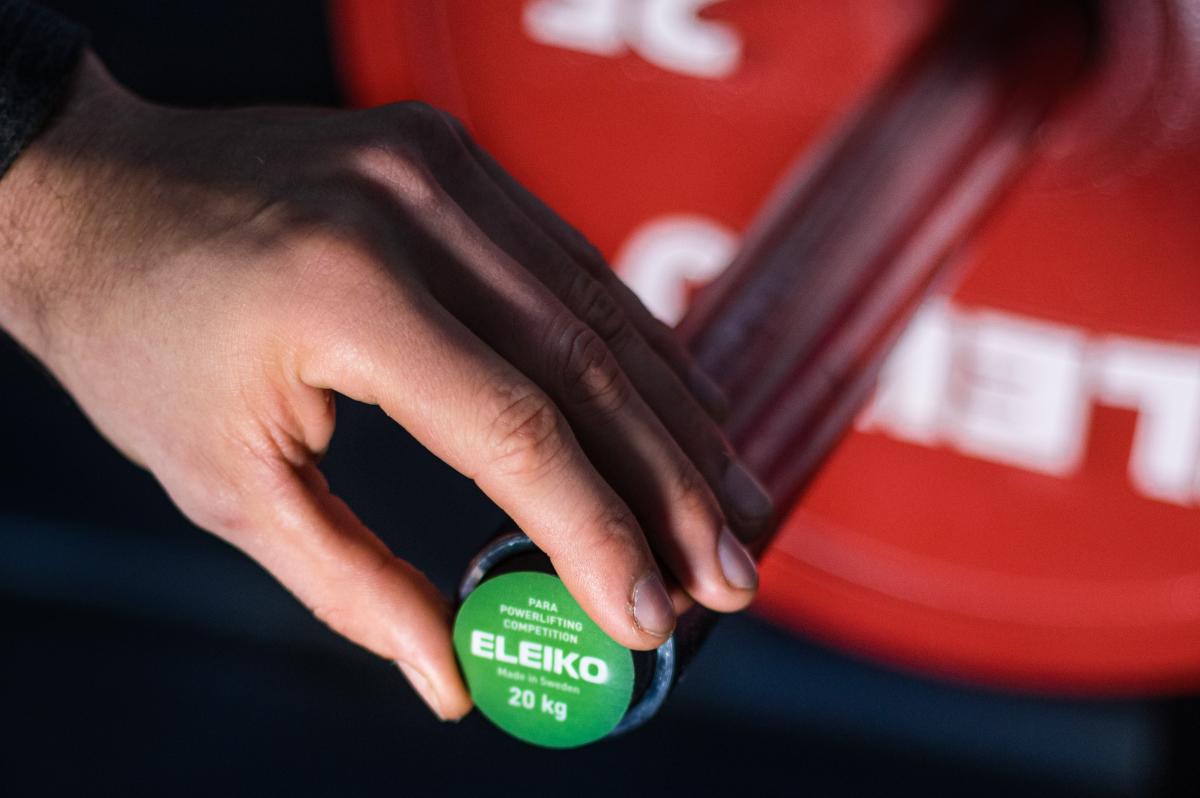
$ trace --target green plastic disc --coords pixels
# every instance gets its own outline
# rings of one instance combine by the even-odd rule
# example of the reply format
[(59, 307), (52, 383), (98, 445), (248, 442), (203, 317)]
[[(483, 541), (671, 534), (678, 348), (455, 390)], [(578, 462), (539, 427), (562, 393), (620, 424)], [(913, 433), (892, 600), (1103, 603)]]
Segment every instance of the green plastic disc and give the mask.
[(557, 576), (535, 572), (515, 572), (494, 577), (478, 586), (461, 605), (454, 626), (454, 646), (468, 686), (477, 707), (493, 723), (511, 735), (529, 743), (552, 748), (573, 748), (603, 738), (617, 725), (629, 707), (635, 678), (632, 653), (608, 637), (582, 610)]

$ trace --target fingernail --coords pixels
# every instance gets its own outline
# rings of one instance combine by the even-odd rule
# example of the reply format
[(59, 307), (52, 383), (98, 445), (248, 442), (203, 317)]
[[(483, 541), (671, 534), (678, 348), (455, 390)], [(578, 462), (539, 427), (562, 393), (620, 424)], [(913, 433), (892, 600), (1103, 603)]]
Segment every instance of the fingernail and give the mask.
[(728, 402), (724, 393), (712, 379), (698, 365), (692, 365), (688, 378), (688, 387), (695, 397), (710, 414), (718, 418), (724, 418), (728, 411)]
[(397, 666), (402, 672), (412, 687), (438, 718), (443, 721), (447, 719), (441, 709), (437, 695), (430, 682), (422, 672), (410, 664), (400, 661), (396, 661)]
[(635, 587), (633, 595), (633, 613), (635, 622), (641, 630), (656, 636), (665, 637), (672, 632), (675, 622), (675, 616), (672, 604), (661, 577), (656, 573), (652, 572), (641, 579)]
[(722, 488), (725, 498), (734, 509), (738, 516), (747, 520), (757, 520), (769, 516), (773, 510), (772, 502), (766, 490), (746, 467), (736, 460), (730, 460), (723, 475)]
[(758, 584), (758, 577), (757, 568), (750, 554), (734, 535), (730, 529), (726, 526), (719, 537), (718, 550), (718, 556), (726, 581), (735, 588), (745, 590), (754, 590)]

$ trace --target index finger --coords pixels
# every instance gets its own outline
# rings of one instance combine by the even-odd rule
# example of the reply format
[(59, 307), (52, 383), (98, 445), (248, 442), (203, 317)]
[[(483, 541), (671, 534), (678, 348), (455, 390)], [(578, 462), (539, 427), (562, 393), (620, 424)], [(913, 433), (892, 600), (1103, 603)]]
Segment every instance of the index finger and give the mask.
[[(362, 316), (370, 321), (351, 325), (343, 344), (314, 351), (301, 376), (309, 386), (331, 388), (361, 401), (376, 403), (436, 455), (478, 484), (548, 555), (571, 594), (611, 638), (631, 649), (656, 648), (674, 630), (675, 614), (660, 573), (635, 516), (587, 459), (563, 416), (542, 390), (487, 346), (429, 295), (392, 290), (383, 294), (388, 306)], [(373, 292), (375, 305), (381, 294)]]

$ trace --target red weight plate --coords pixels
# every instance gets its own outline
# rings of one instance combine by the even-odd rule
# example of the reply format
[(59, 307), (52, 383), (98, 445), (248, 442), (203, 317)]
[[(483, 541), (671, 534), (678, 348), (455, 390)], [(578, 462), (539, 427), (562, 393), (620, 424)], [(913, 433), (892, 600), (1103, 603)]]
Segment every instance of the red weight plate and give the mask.
[[(760, 610), (781, 623), (856, 651), (930, 672), (1000, 684), (1078, 692), (1194, 689), (1200, 682), (1200, 236), (1200, 144), (1187, 116), (1196, 67), (1195, 2), (1140, 3), (1159, 16), (1113, 22), (1120, 35), (1108, 56), (1123, 59), (1046, 141), (1051, 157), (1010, 198), (966, 254), (969, 275), (953, 293), (927, 308), (894, 355), (874, 403), (828, 463), (765, 560)], [(661, 311), (698, 280), (687, 261), (735, 240), (789, 162), (818, 139), (901, 55), (937, 13), (940, 3), (905, 0), (829, 3), (818, 0), (495, 0), (336, 0), (334, 7), (341, 59), (352, 97), (368, 105), (412, 96), (453, 109), (517, 176), (585, 231)]]

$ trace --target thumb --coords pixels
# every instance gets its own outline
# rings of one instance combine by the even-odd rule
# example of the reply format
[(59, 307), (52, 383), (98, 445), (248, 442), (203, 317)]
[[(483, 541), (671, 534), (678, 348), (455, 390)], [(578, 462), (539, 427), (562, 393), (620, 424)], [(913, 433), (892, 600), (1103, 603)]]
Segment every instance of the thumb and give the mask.
[(396, 662), (410, 684), (440, 719), (459, 719), (471, 709), (471, 700), (459, 673), (452, 647), (448, 603), (424, 575), (408, 563), (394, 556), (341, 499), (333, 495), (315, 463), (297, 467), (285, 466), (274, 487), (254, 502), (246, 516), (250, 526), (230, 538), (303, 602), (323, 622), (348, 639), (381, 656)]

